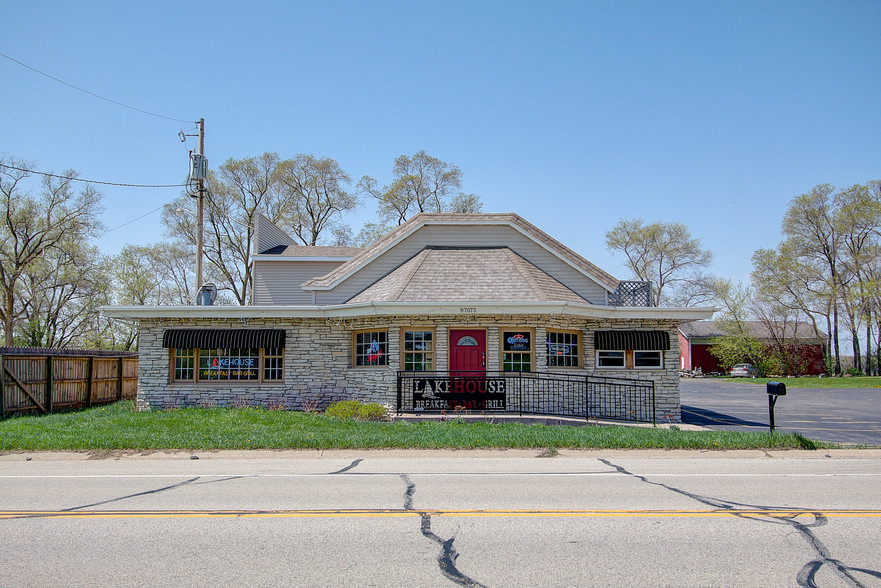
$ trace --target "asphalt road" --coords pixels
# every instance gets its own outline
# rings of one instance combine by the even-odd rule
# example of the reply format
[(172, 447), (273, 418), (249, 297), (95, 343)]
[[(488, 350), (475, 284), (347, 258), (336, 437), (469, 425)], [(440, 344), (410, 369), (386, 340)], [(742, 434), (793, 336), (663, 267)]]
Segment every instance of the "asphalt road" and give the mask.
[(0, 577), (1, 586), (278, 586), (881, 586), (881, 450), (820, 452), (706, 452), (568, 451), (545, 459), (530, 451), (432, 452), (380, 451), (344, 452), (227, 452), (198, 454), (198, 461), (185, 453), (143, 455), (11, 454), (0, 456)]
[[(881, 446), (881, 389), (821, 389), (791, 388), (787, 386), (787, 395), (779, 397), (774, 408), (776, 431), (797, 432), (809, 438), (856, 445)], [(683, 422), (702, 426), (716, 430), (736, 430), (769, 431), (769, 406), (765, 385), (724, 381), (705, 378), (682, 378), (680, 384)]]

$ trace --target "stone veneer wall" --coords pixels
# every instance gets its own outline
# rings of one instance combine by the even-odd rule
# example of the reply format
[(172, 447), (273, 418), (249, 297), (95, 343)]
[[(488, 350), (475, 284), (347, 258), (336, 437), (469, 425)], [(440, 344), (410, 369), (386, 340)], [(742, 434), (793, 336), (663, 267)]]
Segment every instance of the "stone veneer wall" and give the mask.
[[(497, 316), (455, 315), (451, 316), (374, 316), (355, 319), (277, 319), (273, 318), (240, 320), (172, 319), (145, 319), (140, 322), (138, 406), (155, 408), (185, 406), (242, 405), (283, 406), (294, 409), (321, 409), (338, 400), (353, 399), (396, 406), (396, 372), (400, 369), (401, 327), (435, 329), (435, 370), (444, 371), (448, 368), (448, 329), (487, 329), (487, 366), (489, 370), (500, 369), (499, 338), (502, 330), (533, 329), (534, 335), (534, 371), (562, 372), (655, 381), (657, 421), (679, 422), (681, 418), (678, 367), (678, 322), (669, 320), (630, 320), (618, 322), (560, 315)], [(284, 382), (261, 384), (250, 382), (170, 383), (171, 362), (170, 351), (160, 346), (165, 328), (285, 328)], [(664, 370), (626, 370), (595, 369), (594, 330), (663, 330), (670, 334), (671, 349), (664, 354)], [(545, 341), (547, 329), (573, 330), (582, 333), (582, 369), (547, 368), (545, 352), (535, 342)], [(352, 368), (352, 332), (366, 329), (388, 329), (389, 366)]]

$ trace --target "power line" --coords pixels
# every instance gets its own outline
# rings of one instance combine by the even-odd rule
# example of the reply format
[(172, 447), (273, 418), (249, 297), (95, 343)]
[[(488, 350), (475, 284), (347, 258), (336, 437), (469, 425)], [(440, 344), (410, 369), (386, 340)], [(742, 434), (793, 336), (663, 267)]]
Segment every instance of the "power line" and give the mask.
[(41, 71), (0, 52), (0, 57), (3, 57), (28, 69), (55, 81), (74, 89), (110, 103), (135, 111), (152, 116), (168, 120), (185, 123), (190, 123), (194, 121), (180, 119), (166, 116), (144, 110), (124, 104), (79, 87)]
[(83, 179), (71, 176), (64, 176), (56, 174), (22, 168), (10, 165), (4, 163), (0, 163), (0, 167), (4, 167), (27, 173), (31, 173), (72, 181), (76, 181), (86, 183), (126, 187), (145, 188), (160, 188), (183, 187), (188, 184), (175, 184), (153, 185), (140, 184), (122, 183), (92, 180)]
[(154, 213), (163, 208), (166, 205), (164, 204), (136, 218), (126, 222), (118, 226), (108, 230), (104, 232), (101, 236), (102, 237), (113, 231), (114, 231), (128, 225), (146, 217)]

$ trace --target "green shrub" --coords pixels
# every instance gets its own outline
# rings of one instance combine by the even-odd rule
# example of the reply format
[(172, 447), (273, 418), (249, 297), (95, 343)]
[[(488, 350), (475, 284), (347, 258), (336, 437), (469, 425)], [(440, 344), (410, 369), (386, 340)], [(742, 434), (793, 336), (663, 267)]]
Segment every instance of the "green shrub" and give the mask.
[(371, 403), (365, 404), (355, 400), (349, 400), (345, 401), (341, 401), (331, 404), (325, 411), (325, 415), (341, 419), (355, 419), (361, 421), (382, 421), (387, 420), (386, 410), (383, 405), (376, 403)]

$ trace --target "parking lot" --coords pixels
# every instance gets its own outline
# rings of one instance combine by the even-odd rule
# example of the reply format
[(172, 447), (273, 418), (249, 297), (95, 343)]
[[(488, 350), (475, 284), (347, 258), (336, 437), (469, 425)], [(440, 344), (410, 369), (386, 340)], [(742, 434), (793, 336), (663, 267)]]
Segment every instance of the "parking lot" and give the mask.
[[(787, 395), (779, 397), (774, 410), (776, 430), (783, 432), (797, 432), (809, 438), (855, 445), (881, 446), (881, 389), (816, 389), (787, 387)], [(683, 422), (702, 426), (716, 430), (736, 430), (769, 431), (768, 395), (764, 384), (729, 382), (707, 378), (682, 378), (680, 384)]]

